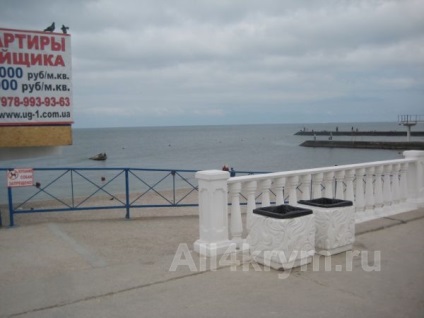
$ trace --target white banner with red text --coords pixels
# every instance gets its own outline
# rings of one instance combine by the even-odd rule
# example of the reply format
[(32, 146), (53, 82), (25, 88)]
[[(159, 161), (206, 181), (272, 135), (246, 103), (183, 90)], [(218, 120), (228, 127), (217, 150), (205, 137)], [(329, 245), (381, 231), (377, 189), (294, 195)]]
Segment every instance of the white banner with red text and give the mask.
[(0, 28), (0, 125), (29, 125), (52, 124), (69, 124), (73, 123), (72, 100), (72, 72), (71, 39), (69, 34), (54, 33), (5, 29)]

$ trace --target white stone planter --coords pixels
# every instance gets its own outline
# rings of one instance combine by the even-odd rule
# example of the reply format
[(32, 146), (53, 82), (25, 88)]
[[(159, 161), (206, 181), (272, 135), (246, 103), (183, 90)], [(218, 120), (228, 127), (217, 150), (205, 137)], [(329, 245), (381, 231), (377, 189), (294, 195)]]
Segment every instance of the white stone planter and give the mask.
[(307, 205), (299, 204), (299, 207), (312, 209), (315, 217), (315, 247), (316, 253), (327, 256), (351, 250), (355, 239), (355, 221), (354, 206), (325, 208)]
[(250, 247), (250, 251), (252, 259), (257, 262), (266, 266), (269, 266), (275, 269), (288, 269), (310, 263), (315, 252), (314, 248), (315, 242), (315, 223), (313, 214), (287, 219), (279, 219), (267, 217), (260, 215), (252, 214), (252, 226), (247, 241)]

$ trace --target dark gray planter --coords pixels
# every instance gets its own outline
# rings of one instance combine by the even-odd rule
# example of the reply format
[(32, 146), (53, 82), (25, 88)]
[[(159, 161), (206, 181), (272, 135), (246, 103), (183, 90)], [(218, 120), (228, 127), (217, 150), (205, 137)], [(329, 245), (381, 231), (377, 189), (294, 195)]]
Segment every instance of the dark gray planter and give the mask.
[(258, 208), (253, 210), (253, 213), (256, 214), (264, 216), (269, 217), (280, 219), (288, 219), (302, 216), (312, 214), (312, 210), (310, 209), (301, 208), (289, 205), (281, 205), (277, 206), (271, 206)]
[(353, 205), (352, 201), (342, 200), (338, 199), (320, 198), (318, 199), (306, 200), (302, 200), (298, 201), (299, 204), (318, 207), (325, 208), (331, 208), (342, 207), (351, 206)]

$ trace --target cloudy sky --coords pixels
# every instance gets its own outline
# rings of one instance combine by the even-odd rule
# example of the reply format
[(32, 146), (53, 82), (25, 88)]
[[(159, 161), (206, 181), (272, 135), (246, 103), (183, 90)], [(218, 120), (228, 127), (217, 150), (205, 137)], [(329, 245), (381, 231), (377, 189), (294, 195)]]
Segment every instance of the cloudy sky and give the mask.
[(25, 0), (0, 0), (0, 27), (20, 29), (41, 30), (55, 21), (57, 26), (68, 25), (72, 36), (74, 127), (192, 125), (215, 124), (346, 122), (363, 121), (397, 121), (397, 114), (424, 114), (424, 0), (169, 0), (100, 0), (96, 1), (70, 0), (63, 1)]

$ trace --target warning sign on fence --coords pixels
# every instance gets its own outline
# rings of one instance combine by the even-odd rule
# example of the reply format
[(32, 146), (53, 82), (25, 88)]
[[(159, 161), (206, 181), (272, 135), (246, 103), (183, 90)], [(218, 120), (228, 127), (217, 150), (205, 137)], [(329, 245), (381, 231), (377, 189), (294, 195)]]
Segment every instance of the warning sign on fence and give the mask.
[(34, 184), (33, 169), (31, 168), (19, 168), (21, 169), (17, 169), (9, 170), (7, 174), (7, 187), (22, 187), (31, 186)]

